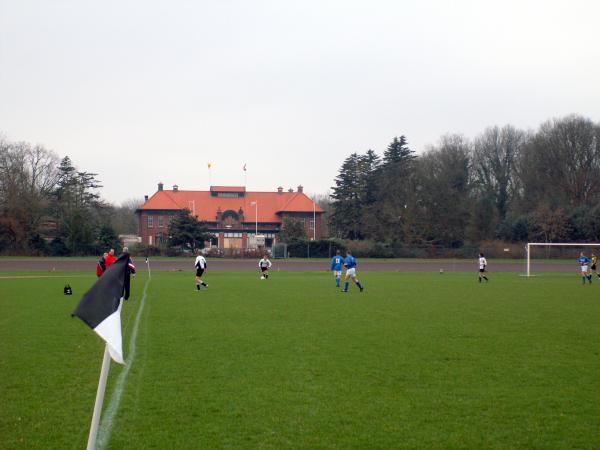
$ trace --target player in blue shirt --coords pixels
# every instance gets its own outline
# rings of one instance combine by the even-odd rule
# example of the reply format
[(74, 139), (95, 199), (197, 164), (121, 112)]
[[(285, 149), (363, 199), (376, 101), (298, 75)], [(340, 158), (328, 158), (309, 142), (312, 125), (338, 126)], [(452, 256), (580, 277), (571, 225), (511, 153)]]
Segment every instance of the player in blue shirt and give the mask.
[(342, 270), (343, 269), (344, 259), (340, 254), (340, 250), (336, 250), (336, 255), (332, 258), (331, 263), (331, 271), (333, 271), (336, 283), (336, 287), (338, 288), (340, 287)]
[(588, 280), (591, 285), (592, 282), (592, 277), (590, 272), (589, 271), (589, 267), (590, 259), (586, 256), (585, 256), (584, 252), (581, 252), (578, 261), (581, 267), (582, 283), (585, 285), (586, 278)]
[(349, 283), (349, 279), (352, 278), (354, 282), (361, 292), (363, 291), (363, 287), (359, 281), (356, 276), (356, 259), (352, 256), (350, 251), (348, 249), (347, 254), (344, 263), (345, 268), (346, 266), (346, 271), (344, 288), (341, 292), (348, 292)]

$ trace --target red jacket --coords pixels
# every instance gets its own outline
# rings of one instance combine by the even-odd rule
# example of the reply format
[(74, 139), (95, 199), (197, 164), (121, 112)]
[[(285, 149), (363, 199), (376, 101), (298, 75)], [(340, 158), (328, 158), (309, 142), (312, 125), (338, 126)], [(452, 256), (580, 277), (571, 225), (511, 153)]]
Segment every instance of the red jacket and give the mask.
[(97, 277), (103, 276), (102, 275), (106, 269), (106, 262), (104, 257), (101, 257), (98, 262), (96, 268), (96, 273)]
[(106, 269), (107, 269), (115, 262), (117, 258), (113, 255), (109, 253), (105, 258)]

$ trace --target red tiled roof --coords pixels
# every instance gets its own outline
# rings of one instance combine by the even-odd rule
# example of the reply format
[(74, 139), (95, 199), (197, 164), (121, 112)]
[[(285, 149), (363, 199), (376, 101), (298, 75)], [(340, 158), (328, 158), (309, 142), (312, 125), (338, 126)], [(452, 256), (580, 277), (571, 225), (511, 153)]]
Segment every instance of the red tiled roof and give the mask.
[[(199, 220), (212, 222), (216, 221), (216, 213), (219, 208), (223, 212), (231, 209), (237, 213), (241, 208), (244, 213), (244, 222), (256, 222), (256, 210), (258, 210), (258, 222), (275, 223), (282, 221), (276, 213), (287, 212), (313, 212), (313, 204), (316, 214), (325, 212), (303, 193), (297, 192), (246, 192), (244, 197), (237, 198), (215, 197), (208, 191), (182, 191), (163, 190), (156, 192), (139, 210), (179, 210), (185, 208), (189, 209), (197, 216)], [(257, 206), (252, 204), (257, 201)]]

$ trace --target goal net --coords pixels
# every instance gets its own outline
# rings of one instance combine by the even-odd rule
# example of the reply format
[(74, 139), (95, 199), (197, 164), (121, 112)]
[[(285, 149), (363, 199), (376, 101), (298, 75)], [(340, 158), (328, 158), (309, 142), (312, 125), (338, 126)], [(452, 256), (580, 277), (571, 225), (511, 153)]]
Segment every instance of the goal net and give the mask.
[(526, 253), (526, 262), (525, 275), (528, 277), (534, 275), (534, 268), (536, 272), (577, 272), (579, 253), (584, 252), (587, 257), (591, 259), (591, 254), (594, 253), (600, 257), (600, 243), (528, 243), (525, 249)]
[(272, 248), (272, 257), (275, 259), (283, 259), (288, 258), (287, 245), (288, 244), (282, 243), (277, 243), (279, 244), (275, 244)]

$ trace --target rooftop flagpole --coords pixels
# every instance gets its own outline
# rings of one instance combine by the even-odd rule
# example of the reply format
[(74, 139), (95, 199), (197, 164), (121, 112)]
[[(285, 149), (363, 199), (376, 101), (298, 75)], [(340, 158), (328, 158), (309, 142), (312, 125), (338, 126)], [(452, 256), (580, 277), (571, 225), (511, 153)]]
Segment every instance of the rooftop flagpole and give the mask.
[(209, 189), (210, 191), (210, 186), (212, 186), (211, 174), (211, 170), (212, 164), (213, 163), (209, 162), (207, 164), (208, 169), (209, 183)]
[(243, 167), (244, 175), (244, 186), (246, 190), (247, 188), (247, 171), (246, 164), (245, 162)]
[(317, 240), (316, 239), (316, 200), (313, 200), (313, 241)]

